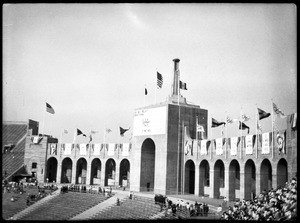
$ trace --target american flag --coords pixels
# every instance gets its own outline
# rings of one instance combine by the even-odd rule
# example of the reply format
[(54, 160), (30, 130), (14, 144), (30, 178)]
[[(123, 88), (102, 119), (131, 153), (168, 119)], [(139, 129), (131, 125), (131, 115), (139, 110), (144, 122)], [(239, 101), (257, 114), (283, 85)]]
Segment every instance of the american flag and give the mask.
[(157, 73), (157, 85), (160, 89), (161, 87), (162, 89), (163, 79), (162, 75), (158, 72)]

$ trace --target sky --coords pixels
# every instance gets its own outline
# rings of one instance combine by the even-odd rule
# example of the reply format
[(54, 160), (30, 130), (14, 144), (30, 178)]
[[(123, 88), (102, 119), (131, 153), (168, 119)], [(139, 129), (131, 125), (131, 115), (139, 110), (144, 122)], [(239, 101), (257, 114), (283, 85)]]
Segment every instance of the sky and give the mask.
[[(134, 109), (165, 101), (171, 93), (174, 66), (173, 59), (179, 58), (180, 79), (187, 84), (187, 90), (181, 92), (188, 102), (208, 110), (209, 116), (223, 122), (227, 114), (230, 118), (238, 118), (242, 113), (251, 117), (246, 123), (250, 128), (250, 134), (255, 134), (255, 119), (257, 107), (267, 112), (272, 113), (272, 101), (286, 114), (297, 113), (296, 17), (296, 6), (292, 4), (207, 4), (201, 3), (181, 4), (172, 4), (3, 4), (3, 83), (3, 121), (22, 121), (35, 120), (40, 123), (40, 131), (71, 143), (76, 127), (88, 135), (91, 130), (98, 131), (93, 137), (93, 143), (119, 143), (128, 142), (132, 134)], [(227, 137), (240, 135), (237, 123), (227, 126)], [(271, 131), (271, 118), (260, 120), (263, 132)], [(156, 89), (156, 71), (163, 75), (163, 88)], [(222, 126), (208, 130), (214, 138), (221, 136)], [(285, 127), (286, 119), (275, 118), (275, 125), (280, 129)], [(50, 103), (56, 114), (47, 113), (45, 102)], [(123, 128), (130, 128), (123, 137), (119, 136), (119, 126)], [(87, 142), (88, 138), (79, 135), (76, 142)], [(104, 134), (106, 128), (113, 130), (108, 134)], [(144, 95), (145, 86), (149, 95)], [(67, 130), (68, 134), (61, 134), (63, 130)]]

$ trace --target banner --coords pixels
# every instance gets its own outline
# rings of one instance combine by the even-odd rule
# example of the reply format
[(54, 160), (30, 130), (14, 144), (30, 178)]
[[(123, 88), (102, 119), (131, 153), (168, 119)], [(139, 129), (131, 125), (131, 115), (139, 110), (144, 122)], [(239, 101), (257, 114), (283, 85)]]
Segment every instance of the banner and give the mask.
[(129, 156), (129, 143), (123, 143), (122, 156)]
[(94, 144), (94, 151), (93, 155), (100, 155), (101, 145), (102, 144)]
[(64, 155), (71, 155), (72, 144), (70, 143), (66, 143), (65, 146)]
[(86, 155), (86, 144), (80, 144), (80, 150), (79, 155)]
[(194, 139), (193, 142), (193, 150), (192, 148), (193, 153), (195, 153), (197, 157), (198, 147), (198, 142), (199, 140)]
[(193, 141), (191, 138), (190, 140), (186, 140), (185, 143), (184, 150), (185, 148), (185, 155), (188, 155), (189, 152), (191, 152), (191, 157), (193, 154)]
[(270, 133), (268, 132), (264, 133), (262, 135), (262, 154), (269, 154), (270, 152)]
[(223, 143), (223, 138), (217, 138), (216, 141), (216, 155), (222, 155), (223, 153), (223, 145), (222, 147)]
[(50, 146), (50, 155), (57, 155), (57, 144), (55, 143), (51, 143)]
[(231, 146), (230, 151), (230, 155), (232, 156), (236, 156), (237, 154), (237, 147), (238, 137), (232, 137), (230, 140)]
[(284, 134), (280, 133), (277, 133), (276, 138), (276, 142), (279, 154), (280, 156), (281, 152), (284, 154), (286, 154), (285, 141), (285, 139)]
[(108, 151), (107, 155), (110, 156), (114, 156), (115, 144), (113, 143), (109, 143), (108, 146)]
[(201, 144), (200, 155), (207, 155), (208, 154), (207, 141), (209, 140), (201, 140), (200, 142)]
[(253, 135), (248, 135), (245, 137), (246, 143), (246, 152), (245, 150), (246, 155), (253, 154), (253, 142), (252, 138), (253, 140)]

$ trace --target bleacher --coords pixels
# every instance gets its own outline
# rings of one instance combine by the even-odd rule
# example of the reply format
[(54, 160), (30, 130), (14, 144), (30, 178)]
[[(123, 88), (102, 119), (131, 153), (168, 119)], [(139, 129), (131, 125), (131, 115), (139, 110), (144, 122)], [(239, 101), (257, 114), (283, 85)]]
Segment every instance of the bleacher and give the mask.
[(72, 192), (68, 191), (70, 192), (60, 194), (47, 202), (41, 205), (35, 209), (19, 219), (17, 220), (67, 220), (98, 204), (106, 199), (104, 195), (100, 194), (93, 194), (76, 192)]
[[(24, 162), (25, 147), (26, 139), (25, 137), (27, 133), (27, 125), (25, 124), (2, 124), (2, 173), (5, 174), (5, 177), (9, 176), (14, 173), (22, 167)], [(8, 151), (4, 151), (4, 146), (6, 145), (16, 145), (13, 149)]]
[(154, 203), (154, 199), (145, 197), (139, 196), (135, 196), (135, 198), (133, 199), (129, 199), (129, 197), (123, 199), (121, 202), (120, 206), (114, 205), (108, 207), (102, 210), (98, 213), (89, 219), (94, 220), (100, 219), (99, 220), (105, 219), (109, 220), (110, 219), (148, 219), (152, 216), (158, 214), (160, 211), (160, 206)]

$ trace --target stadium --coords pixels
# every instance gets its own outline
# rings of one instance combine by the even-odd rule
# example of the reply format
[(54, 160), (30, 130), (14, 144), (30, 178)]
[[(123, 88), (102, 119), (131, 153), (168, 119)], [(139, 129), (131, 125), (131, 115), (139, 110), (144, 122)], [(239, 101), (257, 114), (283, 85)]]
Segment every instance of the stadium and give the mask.
[[(85, 144), (61, 143), (50, 135), (39, 135), (39, 122), (32, 120), (25, 122), (3, 122), (2, 127), (2, 189), (3, 201), (2, 218), (7, 219), (30, 220), (37, 219), (41, 220), (110, 219), (160, 219), (193, 218), (192, 210), (196, 213), (195, 218), (205, 216), (199, 214), (197, 205), (189, 206), (193, 202), (208, 203), (210, 208), (208, 218), (223, 218), (216, 208), (221, 204), (227, 204), (221, 211), (226, 212), (228, 206), (241, 202), (256, 200), (262, 194), (286, 187), (291, 181), (294, 186), (297, 173), (297, 113), (285, 115), (287, 128), (269, 132), (262, 132), (252, 135), (208, 139), (207, 134), (210, 128), (229, 124), (230, 120), (219, 122), (208, 117), (208, 111), (197, 105), (191, 104), (180, 94), (180, 89), (184, 89), (184, 83), (180, 81), (179, 68), (180, 59), (174, 59), (174, 71), (172, 92), (167, 101), (135, 109), (134, 114), (132, 139), (127, 143), (113, 143)], [(26, 192), (40, 194), (41, 190), (48, 195), (35, 201), (26, 206)], [(158, 196), (168, 199), (171, 203), (156, 201)], [(172, 202), (178, 206), (177, 213), (172, 211)], [(14, 208), (10, 207), (18, 202), (23, 202)], [(269, 118), (264, 112), (260, 118)], [(243, 119), (239, 127), (244, 128)], [(290, 213), (296, 213), (295, 207)], [(158, 74), (158, 85), (161, 80)]]

